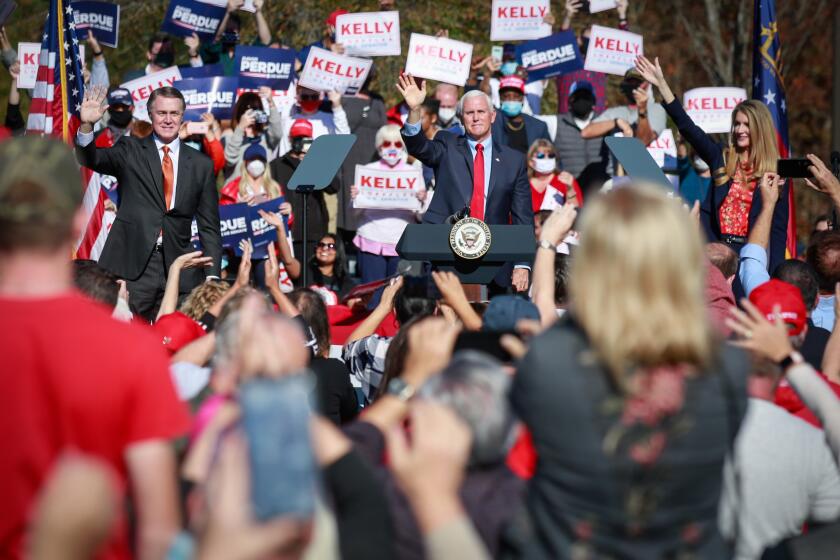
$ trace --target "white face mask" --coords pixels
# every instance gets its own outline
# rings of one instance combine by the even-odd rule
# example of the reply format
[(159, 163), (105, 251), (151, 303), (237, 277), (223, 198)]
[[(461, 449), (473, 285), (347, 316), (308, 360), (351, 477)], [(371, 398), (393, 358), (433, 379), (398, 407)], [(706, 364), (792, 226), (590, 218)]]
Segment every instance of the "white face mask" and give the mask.
[(544, 158), (542, 159), (533, 159), (531, 165), (534, 170), (539, 173), (553, 173), (556, 169), (556, 158)]
[(448, 123), (455, 117), (456, 113), (456, 109), (453, 107), (440, 107), (438, 111), (438, 115), (443, 123)]
[(383, 148), (378, 151), (380, 156), (389, 166), (394, 166), (398, 163), (403, 159), (403, 151), (398, 149), (392, 148)]
[(246, 168), (247, 172), (254, 178), (262, 176), (265, 171), (265, 164), (261, 159), (256, 159), (247, 163)]

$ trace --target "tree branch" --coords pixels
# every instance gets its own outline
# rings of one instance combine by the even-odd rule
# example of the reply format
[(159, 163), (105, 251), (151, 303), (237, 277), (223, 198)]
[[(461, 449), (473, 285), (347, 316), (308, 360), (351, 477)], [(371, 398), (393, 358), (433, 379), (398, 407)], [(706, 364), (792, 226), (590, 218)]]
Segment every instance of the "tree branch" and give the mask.
[(678, 19), (682, 25), (690, 39), (698, 56), (697, 57), (701, 65), (707, 74), (710, 81), (717, 84), (721, 79), (720, 75), (707, 57), (701, 54), (708, 51), (708, 47), (704, 44), (704, 38), (711, 36), (708, 31), (697, 30), (697, 26), (690, 23), (684, 12), (684, 0), (675, 0), (674, 3)]

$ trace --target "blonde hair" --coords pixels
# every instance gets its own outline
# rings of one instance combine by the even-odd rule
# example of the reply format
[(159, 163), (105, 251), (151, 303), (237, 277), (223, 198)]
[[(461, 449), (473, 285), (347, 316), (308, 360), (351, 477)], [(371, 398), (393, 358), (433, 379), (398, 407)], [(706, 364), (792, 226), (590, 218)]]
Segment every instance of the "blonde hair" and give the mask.
[(375, 147), (378, 149), (384, 141), (388, 140), (393, 142), (398, 141), (402, 141), (401, 132), (401, 128), (394, 124), (386, 124), (377, 130), (375, 137)]
[[(267, 195), (271, 199), (278, 198), (283, 194), (279, 183), (271, 177), (270, 167), (266, 161), (265, 169), (263, 176), (263, 187)], [(248, 193), (246, 187), (253, 184), (253, 179), (247, 171), (246, 167), (247, 163), (243, 158), (239, 165), (240, 180), (238, 186), (238, 197), (241, 201)]]
[(528, 177), (532, 178), (535, 172), (530, 165), (531, 158), (532, 159), (539, 148), (544, 148), (550, 149), (554, 153), (556, 159), (556, 149), (553, 143), (543, 138), (541, 138), (534, 141), (528, 150), (526, 156), (526, 164)]
[(646, 368), (669, 365), (703, 366), (709, 362), (712, 346), (712, 339), (705, 302), (704, 252), (699, 230), (679, 203), (655, 187), (635, 185), (614, 190), (596, 198), (580, 218), (580, 244), (571, 268), (569, 290), (575, 316), (588, 336), (596, 354), (613, 377), (617, 386), (628, 390), (625, 376), (636, 366)]
[(179, 310), (194, 320), (199, 321), (206, 312), (226, 293), (229, 288), (227, 284), (223, 282), (214, 280), (210, 280), (196, 286), (184, 300)]
[(776, 172), (779, 153), (775, 127), (770, 113), (765, 104), (760, 101), (751, 99), (739, 103), (732, 112), (729, 140), (729, 146), (724, 153), (726, 178), (722, 183), (731, 178), (735, 177), (739, 160), (739, 156), (736, 149), (735, 131), (736, 117), (739, 112), (747, 117), (750, 134), (749, 165), (752, 171), (752, 177), (757, 178), (768, 172)]

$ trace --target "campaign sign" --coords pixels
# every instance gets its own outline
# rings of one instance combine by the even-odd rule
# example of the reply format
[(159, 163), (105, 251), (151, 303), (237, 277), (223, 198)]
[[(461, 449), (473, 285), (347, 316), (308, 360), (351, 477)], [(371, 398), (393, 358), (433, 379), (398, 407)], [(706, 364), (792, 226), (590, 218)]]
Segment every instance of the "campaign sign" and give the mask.
[(666, 155), (675, 158), (677, 157), (677, 149), (675, 139), (671, 128), (665, 128), (661, 133), (658, 138), (654, 140), (647, 146), (647, 150), (660, 168), (664, 167)]
[(623, 76), (627, 70), (635, 65), (635, 58), (643, 54), (643, 37), (637, 34), (593, 24), (584, 67), (586, 70)]
[(345, 49), (345, 54), (352, 56), (388, 56), (401, 54), (399, 16), (399, 11), (387, 11), (383, 12), (368, 12), (344, 14), (337, 17), (336, 24), (336, 42), (342, 44)]
[(180, 69), (176, 66), (173, 66), (122, 84), (120, 85), (130, 91), (134, 102), (134, 109), (133, 114), (134, 118), (150, 122), (146, 106), (149, 97), (154, 90), (166, 86), (172, 86), (177, 81), (181, 79)]
[(224, 76), (224, 69), (221, 63), (206, 65), (200, 67), (184, 66), (179, 67), (180, 69), (182, 79), (202, 78), (211, 77), (220, 77)]
[(114, 48), (118, 45), (120, 6), (112, 3), (95, 1), (73, 1), (72, 5), (76, 36), (81, 41), (86, 40), (90, 30), (99, 43)]
[(491, 41), (523, 40), (536, 39), (550, 35), (552, 30), (551, 25), (544, 22), (544, 18), (550, 13), (550, 0), (493, 0), (491, 16)]
[(258, 88), (262, 86), (267, 86), (277, 90), (287, 89), (294, 78), (295, 51), (290, 49), (278, 49), (263, 47), (237, 46), (235, 50), (234, 68), (237, 69), (242, 88)]
[(469, 76), (473, 49), (473, 45), (441, 37), (412, 33), (410, 40), (408, 55), (406, 63), (405, 72), (410, 75), (460, 86), (464, 86)]
[[(259, 210), (274, 213), (278, 213), (282, 204), (286, 202), (285, 198), (281, 196), (254, 206), (247, 206), (247, 214), (250, 230), (250, 237), (255, 248), (259, 247), (277, 240), (276, 228), (263, 219), (259, 214)], [(287, 235), (289, 232), (288, 217), (284, 215), (283, 219)]]
[(173, 85), (184, 95), (186, 106), (184, 121), (200, 121), (202, 113), (212, 113), (217, 120), (227, 119), (231, 118), (237, 96), (238, 78), (234, 77), (212, 77), (206, 78), (188, 79), (176, 81)]
[(203, 40), (212, 40), (226, 12), (226, 8), (209, 4), (196, 0), (171, 0), (160, 31), (167, 32), (177, 36), (187, 37), (195, 33)]
[(35, 87), (41, 47), (41, 43), (20, 42), (18, 45), (18, 61), (20, 65), (20, 71), (17, 83), (17, 86), (22, 89), (32, 89)]
[(589, 6), (589, 10), (590, 14), (592, 14), (608, 10), (617, 8), (617, 4), (616, 0), (590, 0)]
[(298, 82), (300, 86), (319, 91), (331, 91), (336, 90), (344, 94), (352, 95), (358, 92), (366, 80), (372, 64), (372, 60), (341, 55), (318, 47), (311, 47)]
[(744, 89), (732, 87), (706, 87), (693, 89), (684, 93), (683, 104), (686, 112), (697, 125), (707, 133), (725, 133), (730, 131), (732, 119), (732, 110), (741, 102), (748, 98), (747, 93)]
[[(257, 11), (254, 5), (253, 0), (245, 0), (243, 5), (238, 9), (241, 11), (245, 11), (253, 13)], [(205, 3), (217, 6), (226, 7), (229, 0), (199, 0)]]
[(399, 209), (419, 211), (422, 206), (416, 195), (419, 190), (426, 189), (421, 169), (397, 170), (388, 170), (371, 168), (361, 165), (356, 165), (354, 185), (358, 188), (358, 193), (354, 200), (354, 208), (369, 209)]
[(583, 69), (583, 61), (578, 48), (574, 31), (566, 31), (544, 38), (526, 42), (516, 47), (516, 55), (520, 65), (526, 68), (528, 73), (528, 82), (538, 81), (547, 78)]
[(233, 249), (237, 255), (241, 255), (239, 248), (239, 242), (250, 237), (250, 226), (248, 218), (248, 211), (250, 207), (244, 203), (228, 205), (221, 205), (218, 207), (219, 211), (221, 239), (223, 247)]

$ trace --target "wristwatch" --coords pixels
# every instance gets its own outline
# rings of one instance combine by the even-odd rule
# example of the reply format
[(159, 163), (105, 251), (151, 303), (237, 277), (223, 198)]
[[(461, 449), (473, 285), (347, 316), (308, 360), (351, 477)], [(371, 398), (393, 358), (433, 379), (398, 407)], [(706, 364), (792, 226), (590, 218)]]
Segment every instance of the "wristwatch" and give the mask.
[(537, 249), (541, 248), (551, 250), (552, 252), (556, 252), (557, 248), (557, 246), (553, 244), (546, 240), (540, 240), (537, 244)]
[(399, 378), (394, 378), (389, 381), (386, 391), (386, 394), (394, 396), (404, 403), (408, 402), (414, 395), (416, 391), (414, 387), (403, 380)]
[(804, 363), (804, 358), (798, 351), (795, 350), (778, 362), (778, 364), (784, 372), (785, 371), (792, 366)]

